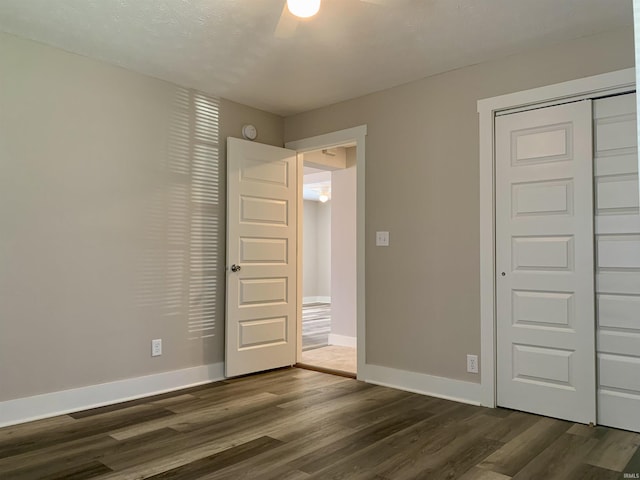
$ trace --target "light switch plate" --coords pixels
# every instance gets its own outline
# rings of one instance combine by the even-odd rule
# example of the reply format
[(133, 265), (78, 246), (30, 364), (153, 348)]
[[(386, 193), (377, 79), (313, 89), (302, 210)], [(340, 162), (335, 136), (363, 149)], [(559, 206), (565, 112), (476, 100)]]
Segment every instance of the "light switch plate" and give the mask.
[(387, 231), (380, 231), (376, 232), (376, 246), (389, 246), (389, 232)]

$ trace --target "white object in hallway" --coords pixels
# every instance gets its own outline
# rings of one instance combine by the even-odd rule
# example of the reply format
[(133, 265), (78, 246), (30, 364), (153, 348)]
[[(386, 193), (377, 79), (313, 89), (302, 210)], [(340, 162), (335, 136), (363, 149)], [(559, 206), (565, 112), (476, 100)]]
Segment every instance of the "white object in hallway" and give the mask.
[(230, 377), (294, 364), (296, 349), (296, 274), (297, 197), (296, 152), (290, 150), (228, 137), (227, 146), (227, 285), (226, 336), (226, 375)]
[(594, 299), (591, 100), (496, 117), (496, 200), (497, 312), (497, 398), (500, 406), (586, 423), (596, 421)]

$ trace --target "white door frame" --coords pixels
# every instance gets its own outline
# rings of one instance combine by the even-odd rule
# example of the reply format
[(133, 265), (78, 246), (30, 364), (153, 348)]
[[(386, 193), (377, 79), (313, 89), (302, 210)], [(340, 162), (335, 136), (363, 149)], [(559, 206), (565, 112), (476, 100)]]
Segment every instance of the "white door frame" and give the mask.
[(479, 116), (479, 126), (480, 206), (480, 292), (481, 342), (481, 384), (480, 399), (482, 406), (496, 407), (496, 294), (495, 281), (496, 277), (495, 232), (495, 145), (494, 122), (495, 116), (501, 113), (525, 110), (532, 108), (559, 104), (586, 98), (593, 98), (635, 90), (635, 68), (622, 70), (486, 99), (479, 100), (476, 105)]
[[(357, 221), (356, 230), (357, 270), (356, 279), (357, 285), (356, 289), (357, 295), (356, 303), (357, 315), (356, 327), (357, 343), (357, 375), (358, 379), (366, 378), (365, 366), (366, 362), (365, 349), (365, 221), (365, 140), (367, 132), (367, 125), (362, 125), (347, 129), (285, 143), (285, 148), (295, 150), (300, 154), (307, 152), (339, 146), (352, 145), (356, 147), (356, 213)], [(303, 173), (303, 155), (298, 155), (298, 244), (297, 253), (298, 275), (297, 297), (298, 309), (298, 331), (301, 331), (302, 307), (302, 244), (302, 217), (303, 207), (302, 203)], [(302, 344), (298, 341), (297, 358), (301, 362)]]

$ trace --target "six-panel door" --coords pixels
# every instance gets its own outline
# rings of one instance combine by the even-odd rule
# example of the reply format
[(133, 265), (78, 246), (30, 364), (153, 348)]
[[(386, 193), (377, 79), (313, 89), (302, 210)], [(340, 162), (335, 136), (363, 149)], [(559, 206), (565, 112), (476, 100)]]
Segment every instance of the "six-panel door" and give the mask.
[(591, 118), (591, 101), (574, 103), (496, 117), (496, 198), (497, 384), (497, 402), (501, 406), (585, 423), (596, 422), (593, 229)]
[(235, 376), (294, 364), (296, 341), (296, 204), (296, 152), (290, 150), (228, 137), (227, 146), (227, 237), (226, 376)]

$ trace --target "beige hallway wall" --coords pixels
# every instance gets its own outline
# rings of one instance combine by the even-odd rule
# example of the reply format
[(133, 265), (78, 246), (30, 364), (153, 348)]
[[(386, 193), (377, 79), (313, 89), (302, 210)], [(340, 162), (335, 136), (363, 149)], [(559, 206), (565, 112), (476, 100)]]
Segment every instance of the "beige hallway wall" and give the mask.
[(331, 319), (331, 334), (354, 338), (356, 337), (357, 264), (356, 259), (356, 227), (357, 223), (356, 212), (356, 158), (355, 147), (346, 149), (347, 168), (332, 171), (332, 176), (331, 259), (331, 296), (332, 300)]
[(303, 302), (316, 302), (318, 297), (325, 297), (329, 299), (331, 295), (331, 201), (324, 203), (312, 200), (303, 200)]
[(316, 282), (316, 295), (322, 297), (331, 297), (332, 290), (331, 286), (332, 278), (331, 266), (332, 250), (332, 243), (331, 239), (332, 231), (332, 208), (333, 202), (330, 200), (325, 203), (317, 202), (317, 232), (316, 255), (317, 261)]
[(303, 298), (317, 297), (317, 269), (318, 265), (317, 258), (317, 207), (319, 202), (304, 199), (303, 204), (303, 277), (302, 285), (303, 287)]
[[(466, 353), (480, 354), (479, 273), (479, 219), (478, 120), (475, 103), (480, 99), (634, 66), (633, 30), (626, 29), (572, 41), (461, 69), (285, 119), (285, 140), (290, 141), (364, 124), (368, 126), (366, 145), (366, 356), (367, 363), (479, 383), (480, 376), (466, 373)], [(390, 230), (391, 244), (389, 248), (375, 248), (374, 235), (377, 230)]]

